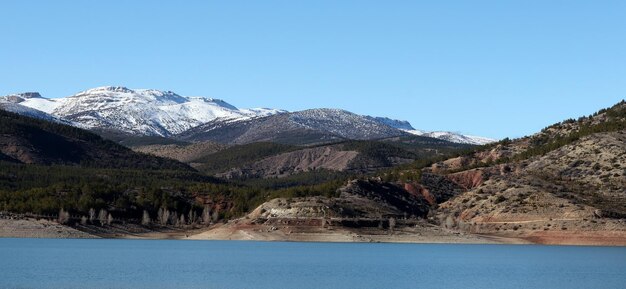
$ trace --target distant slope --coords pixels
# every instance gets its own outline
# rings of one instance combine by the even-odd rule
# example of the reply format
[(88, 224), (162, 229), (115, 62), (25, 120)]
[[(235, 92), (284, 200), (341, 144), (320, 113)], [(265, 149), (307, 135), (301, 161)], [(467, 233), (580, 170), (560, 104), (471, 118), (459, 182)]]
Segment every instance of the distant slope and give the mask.
[(202, 97), (185, 97), (170, 91), (162, 91), (151, 89), (131, 89), (124, 87), (105, 86), (87, 90), (68, 97), (52, 99), (44, 98), (38, 93), (27, 93), (11, 95), (2, 98), (4, 102), (10, 102), (26, 108), (34, 109), (90, 129), (104, 129), (141, 135), (149, 135), (168, 136), (215, 119), (244, 119), (269, 115), (282, 112), (281, 110), (260, 108), (250, 109), (239, 109), (222, 100)]
[[(158, 136), (168, 138), (180, 134), (185, 140), (196, 141), (209, 140), (224, 143), (239, 144), (263, 141), (268, 141), (292, 144), (312, 144), (325, 143), (345, 139), (359, 140), (381, 138), (406, 134), (412, 134), (438, 138), (452, 142), (470, 144), (484, 144), (494, 141), (487, 138), (469, 136), (451, 132), (430, 132), (414, 129), (408, 121), (398, 120), (382, 117), (363, 116), (337, 109), (311, 109), (289, 113), (285, 110), (262, 108), (240, 109), (220, 99), (182, 96), (170, 91), (163, 91), (152, 89), (131, 89), (119, 86), (106, 86), (86, 90), (67, 97), (50, 99), (43, 97), (37, 92), (21, 93), (0, 97), (0, 108), (29, 116), (60, 122), (95, 131), (110, 136), (130, 135), (135, 136)], [(261, 121), (255, 119), (286, 113), (289, 115), (275, 118), (265, 118)]]
[[(114, 142), (106, 140), (91, 132), (70, 126), (28, 117), (0, 110), (0, 210), (6, 212), (51, 215), (59, 214), (62, 209), (73, 216), (65, 221), (71, 224), (84, 223), (101, 226), (110, 222), (124, 223), (129, 222), (138, 223), (145, 211), (156, 219), (159, 210), (183, 211), (187, 213), (198, 208), (197, 200), (188, 188), (195, 188), (195, 193), (202, 189), (208, 195), (219, 181), (199, 173), (187, 165), (177, 161), (135, 152)], [(95, 219), (94, 212), (100, 212), (101, 218)], [(173, 225), (175, 220), (167, 220)]]
[(406, 132), (410, 133), (415, 135), (428, 137), (442, 139), (450, 142), (467, 144), (476, 145), (482, 145), (496, 142), (496, 140), (488, 138), (476, 136), (465, 135), (458, 133), (442, 131), (428, 132), (417, 130), (406, 130)]
[(283, 153), (296, 150), (299, 148), (295, 146), (275, 143), (263, 142), (232, 146), (212, 154), (189, 161), (195, 163), (198, 170), (211, 174), (215, 174), (224, 172), (232, 168), (238, 168), (262, 159)]
[(22, 115), (54, 122), (63, 123), (72, 125), (73, 123), (59, 118), (40, 110), (19, 104), (20, 100), (19, 96), (9, 96), (4, 98), (0, 98), (0, 109)]
[(191, 170), (188, 166), (178, 162), (161, 158), (136, 153), (129, 149), (110, 141), (105, 140), (93, 133), (70, 126), (23, 116), (0, 110), (0, 152), (6, 156), (23, 163), (32, 164), (47, 164), (81, 165), (92, 167), (115, 168), (160, 169)]
[(331, 109), (312, 109), (296, 112), (279, 114), (261, 118), (237, 121), (224, 121), (218, 120), (196, 127), (178, 135), (182, 140), (199, 141), (208, 140), (231, 144), (244, 144), (256, 142), (276, 142), (288, 144), (313, 144), (326, 143), (346, 139), (361, 140), (385, 138), (396, 136), (406, 135), (407, 133), (372, 120), (343, 110)]
[(475, 145), (482, 145), (495, 142), (496, 140), (488, 138), (475, 136), (466, 135), (458, 133), (446, 131), (434, 131), (432, 132), (421, 130), (416, 129), (407, 121), (391, 119), (386, 117), (379, 117), (365, 116), (368, 118), (375, 121), (388, 126), (402, 130), (413, 135), (440, 139), (451, 142), (456, 143)]
[(280, 178), (302, 173), (323, 170), (361, 174), (410, 163), (417, 158), (415, 154), (387, 143), (368, 141), (351, 141), (343, 143), (303, 148), (266, 157), (257, 161), (243, 164), (217, 175), (228, 178)]
[[(413, 136), (386, 139), (379, 141), (346, 141), (305, 147), (273, 143), (254, 143), (242, 145), (235, 145), (197, 159), (185, 160), (201, 171), (227, 178), (283, 178), (296, 174), (324, 170), (357, 174), (371, 173), (379, 170), (410, 163), (416, 160), (445, 154), (464, 149), (465, 145), (451, 143), (436, 139)], [(168, 148), (164, 148), (163, 152), (167, 152)]]
[(212, 154), (227, 148), (227, 146), (212, 142), (199, 142), (201, 143), (181, 144), (155, 144), (139, 146), (134, 147), (133, 150), (144, 153), (173, 159), (190, 164), (194, 167), (196, 160), (203, 159)]

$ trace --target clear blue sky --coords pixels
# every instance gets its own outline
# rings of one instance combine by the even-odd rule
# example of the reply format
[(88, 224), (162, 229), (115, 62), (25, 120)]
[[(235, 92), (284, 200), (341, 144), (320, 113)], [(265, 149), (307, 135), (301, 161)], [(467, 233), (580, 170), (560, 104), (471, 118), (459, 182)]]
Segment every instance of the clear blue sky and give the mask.
[(25, 91), (38, 91), (48, 97), (59, 97), (97, 86), (110, 85), (171, 90), (183, 95), (197, 95), (221, 98), (239, 107), (272, 107), (294, 110), (318, 107), (343, 108), (354, 112), (409, 120), (417, 129), (448, 130), (496, 138), (521, 136), (532, 133), (556, 121), (588, 114), (626, 98), (626, 1), (347, 1), (45, 1), (9, 0), (0, 2), (0, 95)]

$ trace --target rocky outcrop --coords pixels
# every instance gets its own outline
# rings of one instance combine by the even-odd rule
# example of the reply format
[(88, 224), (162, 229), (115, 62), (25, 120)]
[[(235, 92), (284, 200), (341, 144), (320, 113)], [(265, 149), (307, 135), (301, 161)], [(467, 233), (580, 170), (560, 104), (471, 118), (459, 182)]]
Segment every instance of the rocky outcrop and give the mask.
[(433, 196), (437, 204), (444, 202), (453, 197), (463, 192), (463, 188), (454, 182), (444, 176), (428, 173), (423, 173), (421, 180), (421, 185), (428, 189), (429, 193)]
[(405, 183), (404, 186), (404, 190), (417, 197), (421, 197), (423, 198), (432, 206), (436, 205), (437, 203), (435, 196), (433, 196), (427, 188), (418, 183)]
[(450, 180), (462, 187), (466, 191), (470, 190), (481, 185), (484, 181), (484, 177), (483, 170), (470, 170), (466, 171), (452, 174), (445, 176)]
[(365, 180), (355, 180), (351, 181), (345, 186), (340, 189), (341, 195), (345, 197), (350, 196), (357, 196), (371, 200), (376, 202), (383, 206), (394, 208), (400, 215), (405, 216), (425, 217), (428, 213), (430, 209), (430, 205), (426, 198), (422, 195), (410, 193), (403, 188), (395, 184), (383, 182), (376, 179), (369, 179)]

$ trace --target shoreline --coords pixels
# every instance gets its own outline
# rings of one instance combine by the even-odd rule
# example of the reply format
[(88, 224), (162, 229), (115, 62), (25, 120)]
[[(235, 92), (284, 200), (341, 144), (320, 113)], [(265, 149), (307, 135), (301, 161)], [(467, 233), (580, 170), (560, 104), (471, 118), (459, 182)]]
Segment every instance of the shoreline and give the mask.
[(0, 238), (39, 238), (62, 239), (123, 239), (166, 240), (190, 240), (288, 242), (368, 243), (444, 244), (488, 244), (533, 245), (586, 246), (603, 246), (622, 247), (626, 246), (626, 234), (617, 234), (607, 237), (599, 236), (594, 232), (576, 232), (536, 235), (531, 234), (518, 236), (487, 234), (474, 234), (451, 231), (434, 226), (400, 228), (391, 234), (388, 230), (382, 230), (370, 228), (362, 228), (358, 229), (341, 227), (324, 228), (305, 226), (294, 226), (279, 228), (257, 225), (240, 225), (235, 222), (215, 225), (207, 228), (200, 228), (189, 230), (166, 228), (155, 230), (144, 229), (140, 232), (132, 232), (126, 228), (111, 226), (98, 231), (91, 228), (93, 232), (86, 232), (73, 227), (62, 225), (52, 221), (28, 219), (0, 219)]

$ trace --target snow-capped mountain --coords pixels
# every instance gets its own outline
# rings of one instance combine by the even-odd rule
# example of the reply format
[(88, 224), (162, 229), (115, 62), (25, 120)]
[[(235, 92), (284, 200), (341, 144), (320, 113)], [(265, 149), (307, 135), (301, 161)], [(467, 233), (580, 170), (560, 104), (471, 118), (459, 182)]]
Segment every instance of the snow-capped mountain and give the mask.
[(403, 130), (415, 130), (412, 126), (408, 121), (402, 120), (391, 119), (387, 117), (383, 117), (365, 116), (366, 118), (391, 127)]
[(432, 132), (416, 129), (407, 121), (399, 120), (392, 119), (384, 117), (377, 117), (367, 116), (368, 118), (378, 122), (401, 130), (414, 135), (435, 138), (444, 140), (455, 143), (459, 143), (477, 145), (482, 145), (490, 143), (497, 141), (489, 138), (474, 136), (466, 135), (458, 133), (446, 131), (434, 131)]
[(498, 141), (493, 139), (482, 137), (466, 135), (461, 134), (452, 132), (440, 131), (429, 132), (413, 129), (415, 130), (404, 130), (407, 132), (415, 135), (422, 136), (430, 137), (444, 140), (455, 143), (460, 143), (476, 145), (482, 145)]
[[(38, 93), (34, 92), (28, 92), (26, 93), (16, 94), (3, 97), (0, 97), (0, 109), (22, 115), (54, 122), (62, 123), (70, 125), (78, 126), (78, 125), (54, 116), (50, 114), (39, 109), (36, 109), (31, 107), (39, 105), (43, 103), (45, 106), (45, 101)], [(26, 102), (31, 103), (31, 106), (27, 106), (22, 104)]]
[(191, 129), (177, 136), (185, 140), (198, 141), (204, 141), (209, 140), (224, 143), (241, 144), (264, 141), (294, 144), (312, 144), (323, 143), (346, 139), (359, 140), (365, 140), (386, 138), (408, 134), (404, 131), (385, 125), (363, 116), (339, 109), (310, 109), (301, 111), (278, 114), (266, 117), (231, 121), (226, 121), (218, 119)]
[(393, 127), (370, 119), (364, 116), (343, 110), (337, 109), (321, 108), (323, 109), (312, 109), (290, 113), (289, 116), (289, 121), (300, 125), (306, 128), (326, 131), (346, 139), (371, 139), (382, 138), (400, 135)]
[(10, 102), (41, 111), (53, 116), (78, 124), (91, 129), (112, 129), (132, 134), (170, 136), (207, 122), (217, 119), (226, 119), (239, 120), (270, 115), (283, 112), (282, 110), (258, 108), (254, 109), (239, 109), (222, 100), (202, 97), (184, 97), (170, 91), (162, 91), (150, 89), (129, 89), (125, 87), (116, 87), (108, 86), (86, 90), (65, 98), (49, 99), (42, 97), (37, 93), (18, 94), (4, 97), (4, 102)]
[[(118, 131), (135, 135), (182, 136), (187, 139), (194, 140), (208, 139), (232, 143), (245, 143), (253, 141), (285, 140), (289, 142), (315, 143), (339, 139), (373, 139), (408, 134), (436, 138), (456, 143), (477, 144), (486, 144), (495, 140), (449, 132), (431, 132), (415, 129), (408, 121), (398, 120), (382, 117), (363, 116), (339, 109), (312, 109), (294, 112), (288, 112), (283, 110), (262, 108), (240, 109), (220, 99), (182, 96), (170, 91), (162, 91), (151, 89), (131, 89), (124, 87), (105, 86), (87, 90), (68, 97), (48, 99), (35, 92), (30, 92), (0, 97), (0, 108), (22, 114), (53, 121), (61, 122), (89, 129)], [(305, 141), (295, 141), (302, 137)]]

